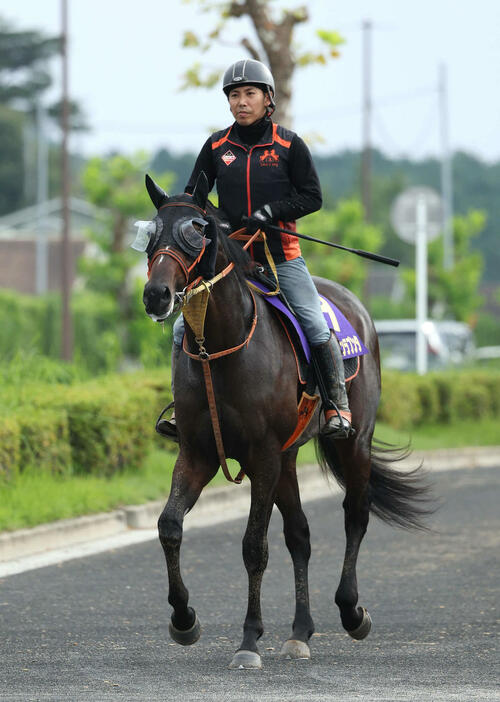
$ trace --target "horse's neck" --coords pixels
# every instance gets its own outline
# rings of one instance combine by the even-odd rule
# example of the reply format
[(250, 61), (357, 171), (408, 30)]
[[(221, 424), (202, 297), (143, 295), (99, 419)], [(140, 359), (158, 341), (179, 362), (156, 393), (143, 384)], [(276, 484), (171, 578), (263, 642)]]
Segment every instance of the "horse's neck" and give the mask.
[[(248, 334), (253, 316), (253, 306), (247, 286), (242, 282), (237, 273), (233, 270), (213, 286), (208, 302), (204, 328), (205, 345), (209, 353), (211, 353), (236, 346), (244, 340)], [(217, 259), (216, 271), (220, 272), (230, 263), (225, 256), (220, 254)]]

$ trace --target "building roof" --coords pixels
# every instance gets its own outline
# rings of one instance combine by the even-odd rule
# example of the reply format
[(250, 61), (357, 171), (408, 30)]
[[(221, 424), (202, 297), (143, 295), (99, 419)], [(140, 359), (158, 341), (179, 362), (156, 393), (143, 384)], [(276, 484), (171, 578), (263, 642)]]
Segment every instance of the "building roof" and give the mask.
[[(44, 230), (50, 238), (51, 234), (59, 238), (62, 228), (62, 198), (58, 197), (37, 205), (33, 205), (16, 211), (0, 217), (0, 239), (34, 239), (37, 231)], [(72, 237), (81, 238), (85, 228), (91, 226), (103, 211), (86, 201), (71, 196), (69, 203)]]

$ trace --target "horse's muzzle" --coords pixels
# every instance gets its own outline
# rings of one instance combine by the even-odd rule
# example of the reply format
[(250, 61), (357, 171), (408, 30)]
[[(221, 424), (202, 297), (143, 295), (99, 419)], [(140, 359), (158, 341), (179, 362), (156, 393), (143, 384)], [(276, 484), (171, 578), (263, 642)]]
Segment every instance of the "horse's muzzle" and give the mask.
[(145, 286), (143, 296), (143, 300), (147, 314), (156, 321), (161, 321), (165, 319), (172, 313), (174, 305), (174, 301), (170, 290), (168, 286), (161, 282), (149, 281)]

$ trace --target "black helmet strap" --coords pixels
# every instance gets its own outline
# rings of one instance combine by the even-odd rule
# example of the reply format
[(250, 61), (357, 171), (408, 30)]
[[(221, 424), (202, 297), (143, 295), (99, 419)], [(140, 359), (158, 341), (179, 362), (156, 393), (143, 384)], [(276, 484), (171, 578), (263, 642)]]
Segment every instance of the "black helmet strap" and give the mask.
[(267, 108), (267, 113), (269, 117), (275, 112), (276, 106), (273, 96), (272, 92), (269, 86), (267, 86), (267, 94), (269, 98), (270, 102), (270, 104)]

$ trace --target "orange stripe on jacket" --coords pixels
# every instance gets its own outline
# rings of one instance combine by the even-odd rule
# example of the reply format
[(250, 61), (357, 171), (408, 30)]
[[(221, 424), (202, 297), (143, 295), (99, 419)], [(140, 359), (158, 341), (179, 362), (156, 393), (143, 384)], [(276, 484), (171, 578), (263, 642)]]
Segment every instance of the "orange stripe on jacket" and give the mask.
[(278, 126), (276, 123), (273, 123), (273, 140), (280, 144), (282, 146), (286, 148), (290, 148), (291, 144), (291, 142), (283, 139), (277, 134), (277, 130)]
[[(286, 260), (292, 260), (302, 255), (301, 254), (300, 244), (298, 238), (286, 233), (281, 233), (280, 236), (284, 255)], [(278, 227), (294, 230), (296, 230), (296, 222), (288, 222), (278, 221)]]
[(228, 140), (229, 134), (231, 130), (231, 128), (230, 128), (224, 137), (223, 137), (216, 142), (212, 143), (212, 150), (216, 149)]

